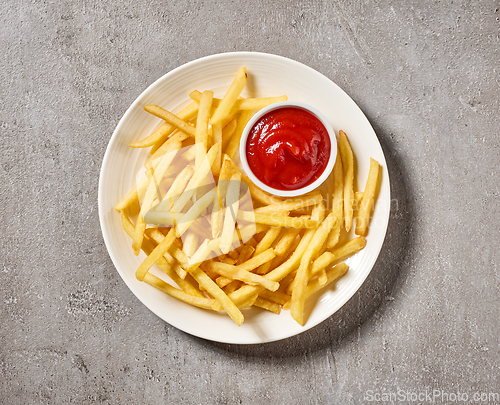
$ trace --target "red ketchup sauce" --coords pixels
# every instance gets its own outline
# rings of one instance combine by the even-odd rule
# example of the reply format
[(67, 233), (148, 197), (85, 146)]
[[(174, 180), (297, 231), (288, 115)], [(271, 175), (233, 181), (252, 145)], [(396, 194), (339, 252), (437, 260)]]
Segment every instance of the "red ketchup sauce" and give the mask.
[(322, 174), (326, 167), (329, 159), (331, 146), (329, 135), (325, 127), (317, 117), (308, 111), (294, 107), (286, 107), (271, 111), (258, 120), (249, 133), (246, 145), (246, 153), (249, 166), (255, 176), (265, 184), (273, 188), (281, 190), (295, 190), (306, 186), (314, 182)]

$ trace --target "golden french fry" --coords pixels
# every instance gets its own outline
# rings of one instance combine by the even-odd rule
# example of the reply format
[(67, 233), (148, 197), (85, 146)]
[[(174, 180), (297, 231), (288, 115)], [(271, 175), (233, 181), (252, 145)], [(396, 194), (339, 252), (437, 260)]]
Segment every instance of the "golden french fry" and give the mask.
[(241, 137), (244, 129), (246, 125), (252, 116), (253, 111), (249, 110), (242, 111), (238, 120), (236, 129), (230, 140), (226, 150), (224, 152), (233, 160), (238, 150)]
[(257, 268), (267, 262), (273, 259), (276, 255), (272, 248), (268, 248), (268, 249), (239, 264), (238, 267), (239, 268), (246, 271), (251, 271)]
[(238, 172), (232, 175), (227, 189), (226, 204), (224, 219), (224, 223), (222, 232), (220, 249), (223, 253), (227, 253), (231, 250), (237, 215), (239, 207), (239, 197), (241, 176)]
[(214, 176), (219, 176), (222, 163), (222, 147), (223, 133), (221, 124), (220, 122), (212, 126), (213, 130), (213, 142), (219, 145), (219, 147), (218, 152), (213, 165), (212, 168), (212, 172)]
[(330, 252), (324, 252), (324, 253), (320, 255), (317, 259), (315, 259), (312, 265), (311, 272), (310, 277), (311, 275), (311, 278), (317, 275), (320, 271), (325, 269), (327, 267), (335, 260), (335, 255)]
[(195, 143), (203, 145), (203, 148), (198, 148), (197, 150), (195, 167), (200, 167), (208, 149), (208, 124), (212, 102), (213, 96), (213, 91), (204, 91), (201, 96), (199, 106), (198, 116), (196, 122), (195, 139)]
[(227, 146), (231, 138), (235, 132), (237, 127), (237, 119), (233, 118), (223, 127), (222, 132), (222, 147), (221, 151), (227, 150)]
[(235, 280), (239, 280), (244, 282), (250, 285), (259, 285), (271, 291), (276, 291), (279, 287), (279, 282), (274, 282), (263, 277), (248, 271), (242, 269), (236, 266), (218, 262), (213, 261), (207, 264), (207, 269), (211, 270), (227, 278)]
[(343, 193), (344, 189), (343, 172), (342, 159), (338, 147), (337, 150), (337, 156), (333, 171), (333, 185), (332, 208), (332, 212), (337, 217), (337, 222), (330, 233), (327, 242), (327, 248), (330, 249), (334, 247), (338, 242), (340, 235), (343, 219), (343, 212), (344, 206)]
[(191, 295), (184, 292), (174, 287), (157, 277), (149, 273), (147, 273), (144, 278), (145, 282), (162, 291), (173, 297), (185, 302), (191, 305), (205, 309), (213, 309), (214, 304), (214, 300), (209, 298)]
[[(254, 98), (237, 99), (233, 107), (239, 110), (258, 110), (263, 108), (269, 105), (279, 102), (287, 101), (288, 97), (286, 95), (275, 97)], [(193, 90), (188, 96), (193, 100), (199, 102), (201, 98), (201, 94), (198, 90)], [(222, 99), (214, 98), (213, 103), (213, 107), (218, 107)]]
[[(320, 285), (324, 285), (327, 281), (327, 275), (325, 270), (327, 266), (328, 266), (335, 260), (335, 256), (329, 252), (324, 252), (323, 254), (313, 261), (311, 269), (310, 274), (309, 280), (318, 275), (318, 278)], [(293, 290), (294, 286), (294, 280), (287, 285), (286, 291), (287, 294), (291, 294)]]
[(143, 261), (139, 267), (136, 272), (136, 277), (139, 281), (143, 281), (145, 275), (154, 264), (162, 257), (167, 253), (169, 249), (172, 245), (174, 241), (175, 237), (175, 229), (171, 228), (167, 236), (160, 242), (149, 256)]
[(285, 230), (280, 240), (277, 244), (275, 248), (276, 255), (278, 256), (282, 256), (287, 251), (289, 247), (293, 242), (301, 230), (302, 229), (296, 228), (290, 228)]
[(278, 227), (301, 228), (315, 228), (319, 225), (318, 221), (306, 218), (290, 217), (285, 215), (271, 214), (266, 214), (257, 212), (245, 211), (238, 211), (237, 218), (245, 221), (252, 222)]
[(354, 195), (355, 201), (355, 210), (358, 211), (360, 207), (362, 198), (363, 198), (363, 192), (357, 191), (356, 191)]
[[(169, 136), (175, 130), (175, 126), (172, 125), (166, 122), (165, 122), (150, 135), (141, 141), (137, 142), (133, 142), (128, 146), (135, 148), (141, 148), (150, 147), (158, 143), (163, 144)], [(182, 120), (186, 120), (191, 118), (195, 115), (198, 110), (198, 102), (193, 102), (175, 114), (178, 118)]]
[(311, 262), (322, 247), (335, 223), (337, 220), (333, 214), (329, 214), (325, 220), (321, 223), (311, 240), (304, 255), (301, 260), (294, 283), (294, 287), (292, 292), (291, 307), (291, 315), (300, 325), (304, 325), (304, 307), (306, 296), (305, 296), (309, 275), (309, 270)]
[(339, 146), (343, 169), (344, 183), (344, 225), (347, 232), (349, 232), (351, 228), (353, 219), (353, 204), (354, 192), (353, 188), (354, 178), (354, 159), (353, 152), (347, 137), (343, 131), (339, 131)]
[(212, 237), (215, 238), (219, 237), (222, 231), (223, 223), (223, 210), (221, 206), (221, 200), (218, 192), (215, 197), (214, 197), (214, 202), (213, 202), (211, 219)]
[(260, 308), (265, 309), (269, 311), (279, 315), (281, 310), (281, 307), (277, 303), (269, 301), (260, 297), (257, 297), (254, 302), (253, 305)]
[(318, 280), (314, 280), (309, 283), (306, 290), (306, 299), (321, 289), (326, 287), (332, 283), (345, 274), (348, 270), (348, 266), (344, 263), (341, 263), (330, 269), (326, 272), (327, 281), (322, 285)]
[(239, 326), (243, 323), (244, 319), (243, 315), (237, 307), (221, 289), (217, 285), (212, 279), (205, 274), (201, 268), (197, 267), (190, 270), (190, 273), (193, 277), (213, 298), (219, 302), (221, 306), (225, 309), (229, 316), (233, 319), (235, 323)]
[(257, 245), (255, 249), (254, 255), (256, 256), (266, 250), (269, 249), (280, 233), (282, 228), (280, 227), (271, 227), (266, 233), (265, 235)]
[(288, 97), (285, 95), (276, 97), (258, 98), (248, 98), (235, 101), (235, 107), (240, 110), (259, 110), (272, 104), (279, 102), (287, 101)]
[(372, 158), (370, 158), (370, 168), (364, 192), (356, 221), (355, 233), (358, 235), (366, 236), (371, 212), (372, 212), (373, 208), (378, 181), (380, 166), (378, 162)]
[(242, 66), (238, 71), (236, 76), (231, 85), (218, 106), (211, 119), (209, 124), (213, 125), (218, 122), (224, 119), (224, 117), (228, 115), (246, 84), (247, 80), (247, 75), (246, 68)]
[(144, 106), (144, 110), (155, 116), (162, 119), (178, 129), (183, 132), (195, 138), (195, 127), (192, 126), (185, 121), (181, 119), (174, 114), (158, 106), (154, 105), (148, 105)]
[(343, 245), (338, 247), (330, 252), (335, 256), (335, 261), (343, 260), (348, 257), (358, 252), (363, 249), (366, 245), (366, 241), (365, 237), (361, 236), (349, 241)]
[(314, 194), (294, 199), (289, 199), (282, 202), (268, 205), (259, 209), (262, 213), (274, 213), (282, 211), (294, 211), (299, 210), (303, 208), (313, 206), (319, 204), (324, 199), (320, 192), (315, 192)]

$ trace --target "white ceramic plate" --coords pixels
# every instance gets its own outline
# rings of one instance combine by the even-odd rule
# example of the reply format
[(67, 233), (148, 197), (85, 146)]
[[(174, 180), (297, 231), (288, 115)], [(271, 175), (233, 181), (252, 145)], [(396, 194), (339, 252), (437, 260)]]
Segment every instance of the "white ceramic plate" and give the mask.
[[(166, 322), (192, 335), (219, 342), (246, 344), (270, 342), (296, 335), (316, 325), (332, 315), (354, 295), (369, 274), (379, 254), (386, 232), (390, 209), (390, 186), (384, 155), (375, 133), (361, 110), (347, 94), (329, 79), (311, 68), (292, 60), (270, 54), (243, 52), (214, 55), (190, 62), (164, 75), (141, 94), (124, 114), (112, 136), (105, 154), (101, 171), (98, 197), (100, 221), (104, 239), (111, 258), (117, 270), (127, 285), (142, 303)], [(139, 257), (133, 255), (130, 239), (121, 228), (120, 217), (113, 207), (135, 184), (137, 174), (143, 166), (149, 151), (130, 148), (128, 144), (146, 137), (158, 124), (158, 119), (145, 112), (142, 107), (148, 104), (156, 104), (174, 112), (188, 104), (188, 93), (194, 89), (215, 91), (215, 97), (221, 97), (233, 79), (236, 72), (240, 66), (246, 66), (249, 74), (249, 80), (243, 95), (247, 97), (276, 96), (286, 94), (291, 101), (301, 101), (309, 104), (321, 111), (330, 121), (336, 132), (341, 129), (347, 133), (357, 160), (358, 189), (362, 190), (368, 173), (370, 156), (378, 160), (383, 169), (381, 186), (365, 249), (346, 261), (350, 268), (347, 274), (337, 282), (335, 287), (318, 294), (306, 303), (307, 323), (303, 326), (298, 325), (291, 317), (288, 310), (276, 315), (263, 310), (244, 309), (245, 323), (239, 327), (223, 312), (217, 313), (192, 307), (177, 300), (136, 279), (134, 272), (145, 257), (142, 251)]]

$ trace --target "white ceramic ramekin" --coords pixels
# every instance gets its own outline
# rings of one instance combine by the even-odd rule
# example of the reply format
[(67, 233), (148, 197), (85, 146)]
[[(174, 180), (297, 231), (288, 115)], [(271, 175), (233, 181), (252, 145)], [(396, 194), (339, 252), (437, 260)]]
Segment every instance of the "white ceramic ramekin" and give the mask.
[[(294, 197), (306, 194), (318, 188), (328, 177), (332, 171), (336, 160), (337, 152), (337, 142), (334, 130), (330, 123), (322, 113), (315, 108), (305, 103), (286, 101), (270, 105), (258, 111), (250, 120), (247, 124), (241, 136), (239, 150), (240, 160), (244, 170), (247, 175), (259, 188), (272, 194), (282, 197)], [(267, 185), (257, 178), (250, 168), (247, 159), (246, 150), (247, 140), (250, 132), (257, 121), (269, 112), (284, 108), (299, 108), (307, 111), (311, 113), (320, 120), (328, 132), (331, 146), (329, 159), (324, 171), (313, 183), (301, 188), (293, 190), (284, 190), (276, 189)]]

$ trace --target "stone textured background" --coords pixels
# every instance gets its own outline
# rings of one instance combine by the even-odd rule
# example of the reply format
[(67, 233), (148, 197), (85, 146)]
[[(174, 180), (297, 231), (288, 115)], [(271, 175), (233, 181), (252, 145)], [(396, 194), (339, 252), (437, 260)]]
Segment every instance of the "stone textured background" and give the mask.
[[(0, 273), (0, 403), (106, 403), (251, 404), (255, 403), (356, 404), (376, 399), (373, 395), (403, 390), (402, 403), (418, 403), (411, 395), (424, 392), (467, 393), (471, 404), (475, 393), (500, 393), (499, 306), (500, 136), (500, 3), (496, 1), (282, 1), (119, 1), (22, 1), (2, 1), (0, 16)], [(345, 307), (318, 327), (285, 341), (255, 346), (233, 346), (205, 341), (178, 331), (149, 312), (129, 291), (110, 262), (101, 234), (97, 210), (97, 190), (100, 166), (109, 138), (125, 110), (150, 83), (177, 66), (210, 54), (241, 50), (274, 53), (305, 63), (333, 80), (356, 101), (373, 125), (383, 147), (389, 167), (394, 205), (382, 254), (368, 280)], [(436, 403), (453, 402), (440, 395)]]

